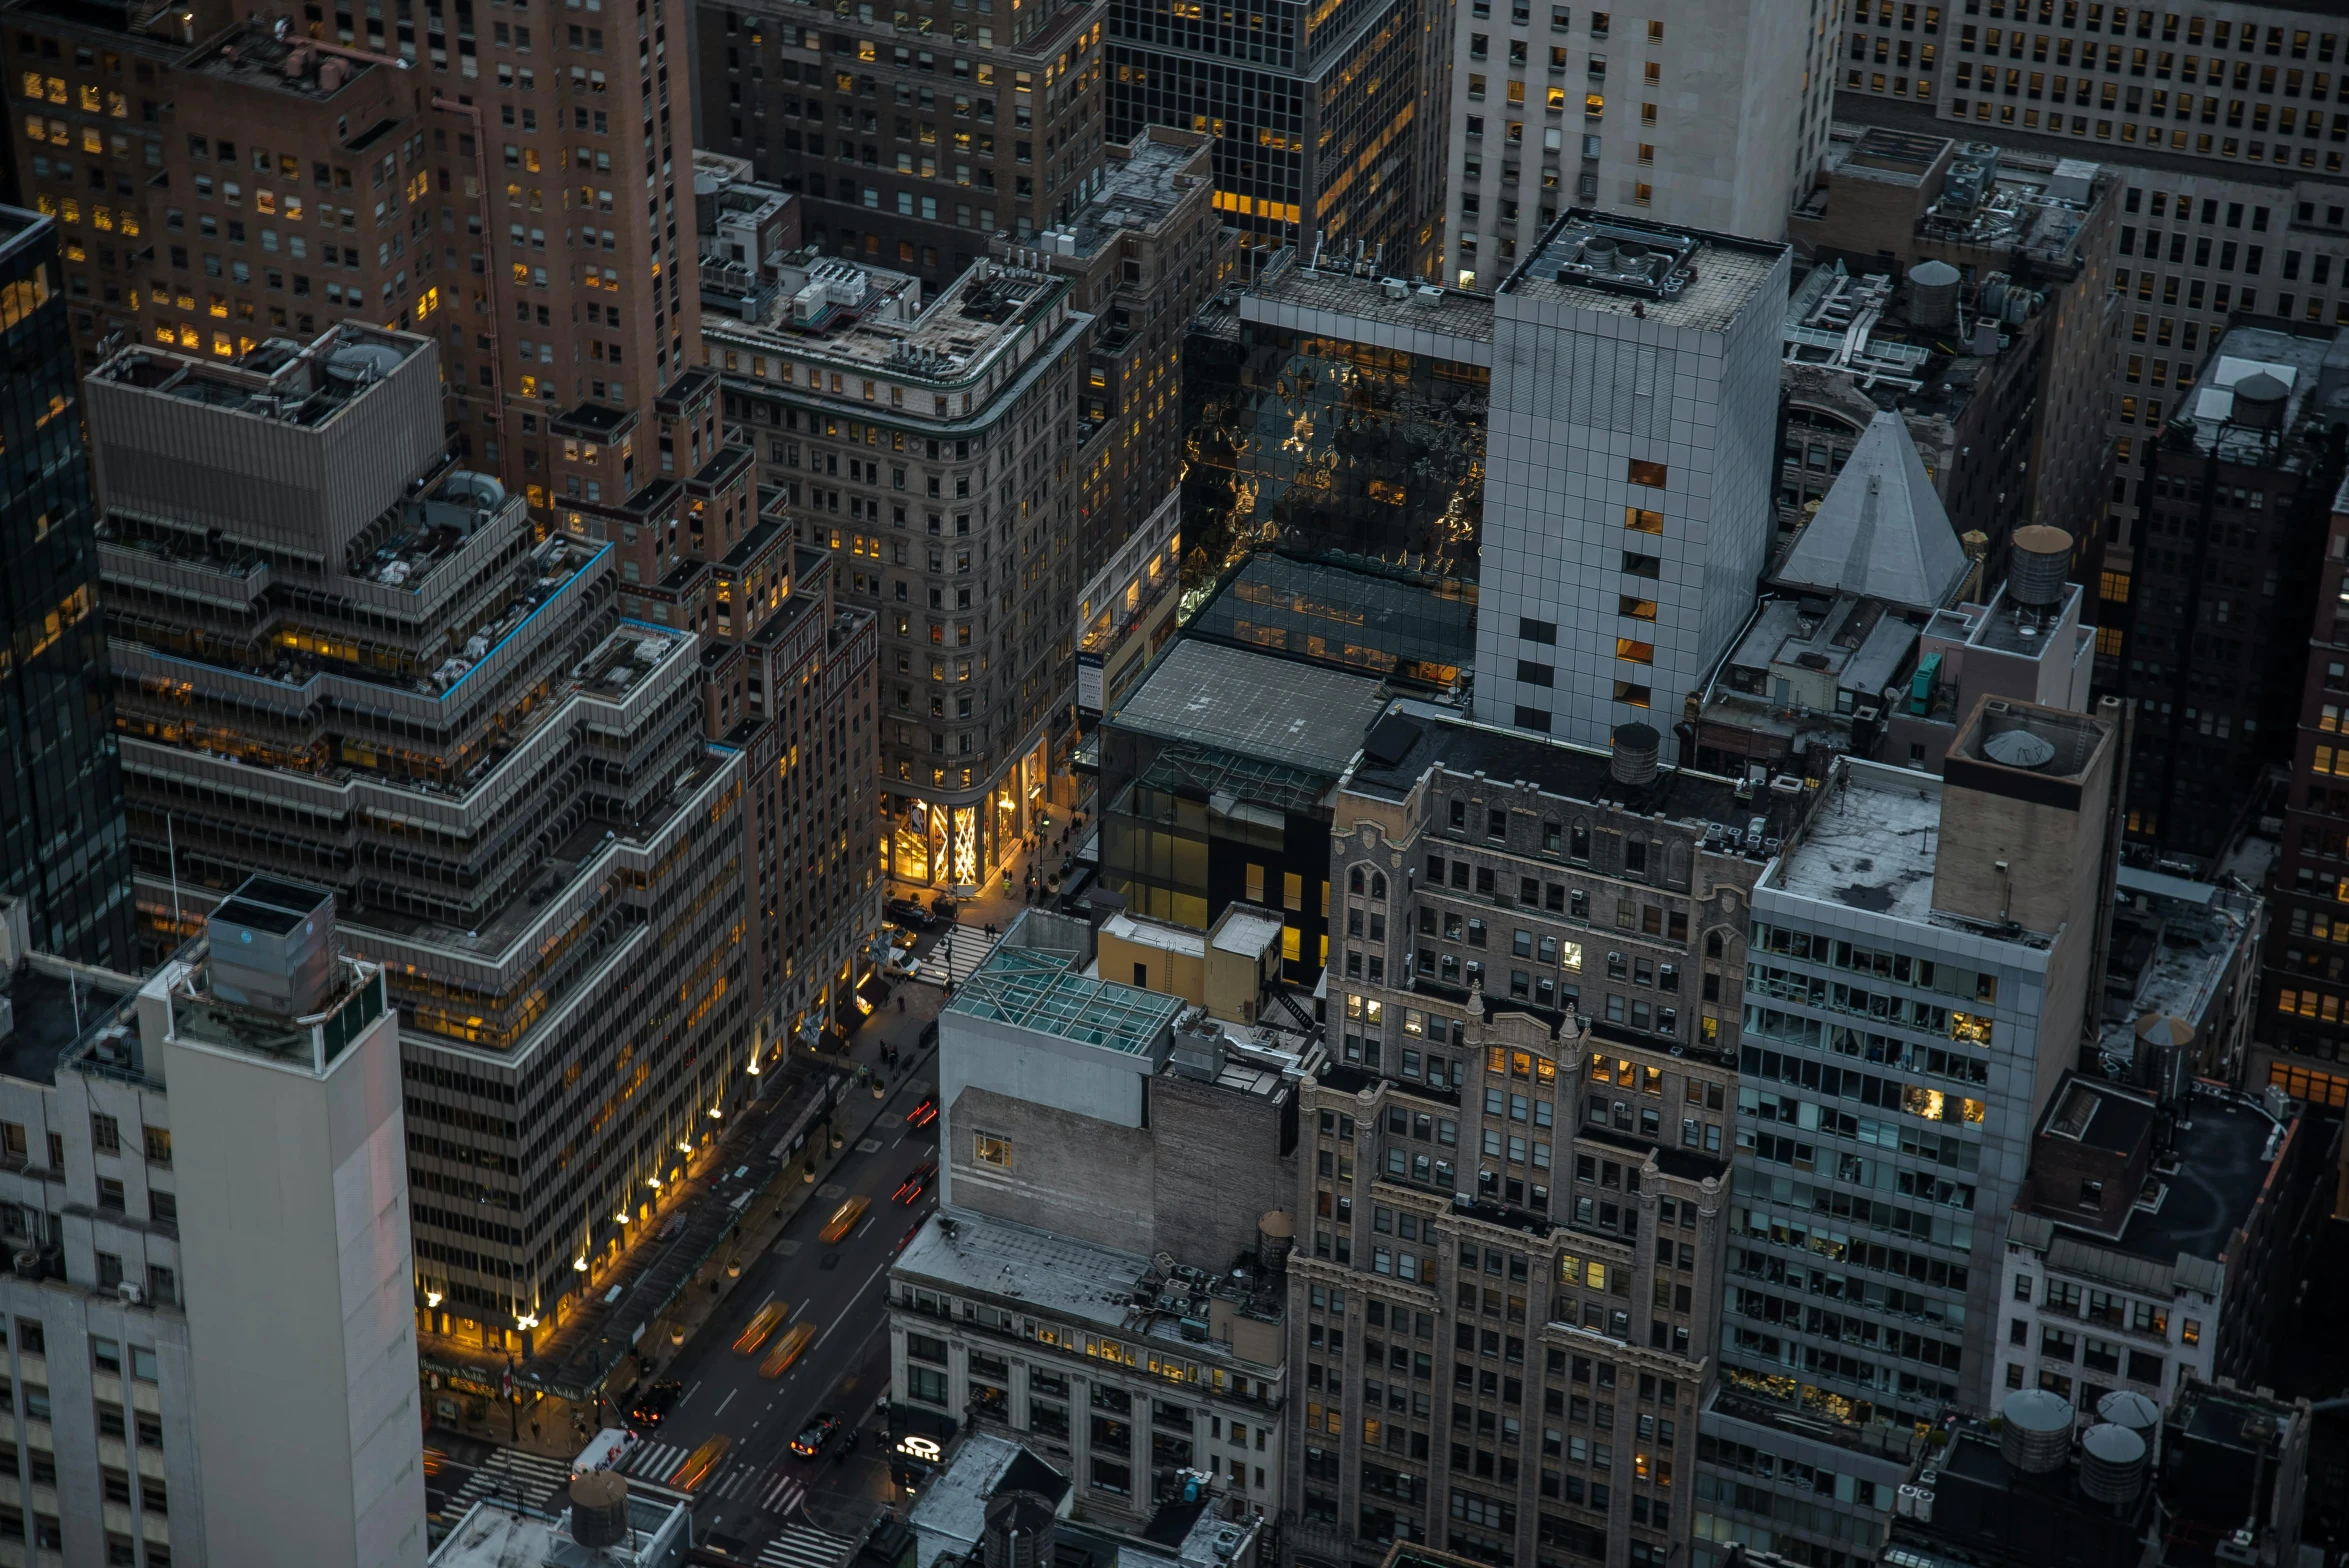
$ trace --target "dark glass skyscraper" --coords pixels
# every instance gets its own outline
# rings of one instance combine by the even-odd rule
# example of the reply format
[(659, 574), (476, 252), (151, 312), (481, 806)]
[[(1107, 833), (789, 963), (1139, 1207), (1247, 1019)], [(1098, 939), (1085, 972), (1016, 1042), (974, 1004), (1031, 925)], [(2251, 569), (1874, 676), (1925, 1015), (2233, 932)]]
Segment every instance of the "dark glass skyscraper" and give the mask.
[(69, 326), (57, 280), (58, 240), (51, 219), (0, 206), (0, 631), (0, 894), (28, 897), (32, 943), (44, 950), (119, 969), (132, 966), (130, 857), (101, 621), (91, 485)]
[(1431, 255), (1440, 192), (1432, 182), (1444, 142), (1429, 100), (1438, 85), (1427, 52), (1437, 43), (1420, 0), (1262, 0), (1236, 9), (1205, 7), (1182, 0), (1111, 0), (1105, 66), (1107, 135), (1120, 144), (1150, 124), (1191, 129), (1214, 136), (1214, 206), (1254, 246), (1294, 245), (1309, 257), (1318, 241), (1362, 249), (1362, 259), (1384, 275), (1415, 275)]

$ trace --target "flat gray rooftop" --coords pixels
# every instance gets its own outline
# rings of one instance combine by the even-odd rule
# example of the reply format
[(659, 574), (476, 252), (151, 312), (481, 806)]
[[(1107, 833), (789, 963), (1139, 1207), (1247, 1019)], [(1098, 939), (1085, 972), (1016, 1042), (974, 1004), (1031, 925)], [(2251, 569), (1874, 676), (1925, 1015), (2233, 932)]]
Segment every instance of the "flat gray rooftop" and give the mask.
[(1334, 777), (1360, 750), (1364, 735), (1382, 706), (1382, 684), (1378, 679), (1186, 637), (1177, 642), (1113, 716), (1116, 727), (1173, 740), (1193, 742)]
[(1870, 772), (1845, 769), (1767, 879), (1767, 884), (1787, 893), (1922, 923), (1930, 917), (1941, 800), (1939, 781), (1928, 776), (1881, 778)]

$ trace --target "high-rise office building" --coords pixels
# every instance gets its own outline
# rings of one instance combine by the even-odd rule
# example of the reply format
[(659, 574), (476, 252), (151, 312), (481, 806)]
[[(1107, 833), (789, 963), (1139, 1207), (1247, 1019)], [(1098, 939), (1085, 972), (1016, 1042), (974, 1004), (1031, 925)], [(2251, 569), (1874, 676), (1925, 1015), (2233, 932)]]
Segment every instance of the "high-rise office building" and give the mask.
[[(749, 160), (759, 177), (803, 198), (805, 237), (827, 252), (915, 274), (935, 293), (985, 255), (998, 232), (1021, 242), (1066, 217), (1103, 179), (1102, 0), (922, 0), (917, 9), (820, 11), (790, 0), (765, 0), (760, 5), (710, 6), (699, 12), (696, 36), (699, 145)], [(1136, 133), (1130, 128), (1107, 138), (1123, 145)]]
[(60, 224), (75, 341), (86, 370), (116, 338), (231, 359), (274, 337), (308, 338), (345, 318), (416, 330), (439, 340), (459, 440), (476, 466), (499, 474), (546, 527), (558, 507), (592, 514), (655, 485), (656, 398), (698, 353), (691, 183), (683, 77), (672, 83), (667, 43), (687, 44), (682, 0), (537, 14), (520, 5), (427, 4), (398, 14), (317, 0), (275, 21), (216, 0), (185, 6), (74, 10), (13, 4), (0, 31), (20, 181), (28, 199)]
[(0, 719), (0, 894), (22, 898), (33, 938), (43, 949), (107, 967), (127, 968), (135, 962), (131, 926), (130, 847), (99, 616), (95, 524), (55, 224), (33, 213), (0, 207), (0, 353), (7, 389), (0, 397)]
[(2146, 496), (2124, 633), (2119, 692), (2137, 709), (2127, 801), (2129, 839), (2161, 856), (2213, 869), (2264, 770), (2290, 755), (2315, 617), (2315, 577), (2342, 473), (2342, 454), (2331, 433), (2349, 412), (2349, 329), (2240, 323), (2212, 344), (2199, 376), (2144, 464)]
[(1781, 327), (1788, 291), (1789, 253), (1784, 245), (1674, 229), (1578, 210), (1554, 223), (1497, 293), (1481, 557), (1476, 709), (1491, 721), (1603, 745), (1618, 724), (1644, 721), (1670, 728), (1743, 623), (1773, 540)]
[(17, 1396), (0, 1462), (0, 1542), (23, 1562), (90, 1561), (163, 1567), (422, 1568), (428, 1545), (412, 1281), (399, 1018), (381, 967), (342, 951), (331, 893), (255, 877), (219, 903), (195, 940), (144, 977), (78, 964), (30, 945), (27, 901), (0, 899), (0, 1130), (13, 1168), (0, 1222), (16, 1262), (0, 1283), (9, 1329), (5, 1363)]
[(2289, 791), (2284, 800), (2284, 840), (2267, 889), (2273, 906), (2258, 984), (2258, 1040), (2247, 1079), (2253, 1087), (2273, 1082), (2294, 1096), (2334, 1110), (2349, 1104), (2349, 916), (2349, 876), (2343, 875), (2349, 844), (2342, 823), (2349, 815), (2349, 787), (2339, 782), (2349, 765), (2339, 738), (2349, 699), (2349, 629), (2341, 596), (2349, 581), (2349, 518), (2336, 495), (2323, 522), (2323, 554), (2316, 571), (2314, 612), (2293, 719)]
[(736, 319), (704, 318), (706, 353), (724, 388), (725, 410), (755, 441), (760, 474), (802, 541), (836, 551), (842, 602), (879, 618), (883, 866), (900, 883), (977, 886), (1037, 824), (1070, 709), (1078, 560), (1076, 427), (1089, 318), (1076, 304), (1069, 279), (994, 260), (980, 260), (925, 307), (916, 278), (805, 252), (777, 259), (758, 307)]
[(1443, 87), (1434, 62), (1441, 47), (1439, 14), (1420, 0), (1343, 0), (1320, 6), (1275, 0), (1231, 10), (1179, 9), (1118, 0), (1105, 9), (1109, 35), (1103, 60), (1107, 137), (1121, 143), (1151, 124), (1192, 129), (1215, 137), (1215, 206), (1254, 249), (1293, 246), (1303, 255), (1344, 253), (1388, 276), (1420, 276), (1434, 255), (1442, 176), (1429, 155), (1441, 146), (1429, 135)]
[(1446, 281), (1489, 290), (1509, 275), (1564, 210), (1579, 206), (1631, 212), (1662, 225), (1772, 238), (1786, 234), (1788, 213), (1806, 198), (1828, 143), (1837, 8), (1825, 0), (1660, 0), (1638, 14), (1587, 9), (1540, 0), (1471, 0), (1449, 10), (1449, 98), (1443, 186)]
[[(346, 322), (306, 346), (271, 347), (232, 365), (147, 347), (124, 351), (84, 382), (103, 515), (100, 540), (143, 917), (169, 941), (253, 871), (330, 885), (347, 945), (381, 969), (401, 1018), (418, 1326), (460, 1348), (523, 1352), (567, 1324), (666, 1182), (743, 1090), (757, 990), (747, 970), (746, 754), (706, 740), (703, 640), (694, 630), (619, 615), (633, 575), (623, 542), (536, 531), (521, 498), (449, 457), (432, 341)], [(782, 616), (787, 600), (759, 594), (713, 643)]]
[(1657, 764), (1658, 736), (1644, 724), (1618, 730), (1613, 755), (1471, 722), (1435, 705), (1402, 701), (1381, 716), (1339, 786), (1332, 842), (1327, 1068), (1307, 1084), (1291, 1292), (1293, 1383), (1307, 1413), (1290, 1455), (1297, 1549), (1314, 1563), (1376, 1562), (1391, 1541), (1422, 1541), (1483, 1562), (1665, 1563), (1690, 1534), (1696, 1503), (1697, 1420), (1713, 1375), (1735, 1112), (1737, 1033), (1751, 890), (1774, 840), (1792, 831), (1807, 800)]
[(1719, 1382), (1703, 1412), (1695, 1556), (1713, 1563), (1730, 1542), (1799, 1553), (1819, 1568), (1873, 1561), (1921, 1431), (1950, 1407), (1987, 1409), (1997, 1355), (2005, 1219), (2022, 1189), (2038, 1118), (2096, 1030), (2104, 922), (2117, 855), (2112, 822), (2124, 737), (2117, 703), (2087, 715), (1991, 699), (1959, 729), (1942, 776), (1844, 759), (1755, 889), (1738, 1070), (1737, 1158), (1728, 1216)]

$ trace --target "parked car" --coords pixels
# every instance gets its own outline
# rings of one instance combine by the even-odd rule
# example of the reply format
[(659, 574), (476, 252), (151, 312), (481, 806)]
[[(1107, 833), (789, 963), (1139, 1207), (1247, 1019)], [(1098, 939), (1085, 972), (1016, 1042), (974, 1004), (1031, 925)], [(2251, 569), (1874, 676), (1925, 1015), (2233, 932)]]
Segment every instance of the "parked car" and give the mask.
[(910, 949), (893, 948), (883, 966), (886, 973), (897, 978), (909, 979), (918, 977), (923, 965)]
[(909, 949), (915, 946), (919, 939), (916, 932), (897, 923), (885, 921), (880, 929), (890, 946), (897, 949)]
[(901, 898), (891, 898), (884, 903), (884, 913), (887, 918), (911, 930), (928, 930), (932, 924), (932, 916), (921, 904), (913, 900)]
[(938, 921), (953, 921), (959, 912), (959, 903), (952, 897), (944, 892), (933, 896), (931, 907), (932, 914)]

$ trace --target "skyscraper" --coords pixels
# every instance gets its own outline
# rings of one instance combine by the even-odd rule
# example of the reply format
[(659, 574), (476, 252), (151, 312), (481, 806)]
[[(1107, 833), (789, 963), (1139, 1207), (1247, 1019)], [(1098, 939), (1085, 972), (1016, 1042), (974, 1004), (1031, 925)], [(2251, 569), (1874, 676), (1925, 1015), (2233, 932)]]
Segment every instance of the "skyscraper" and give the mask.
[(801, 196), (805, 236), (822, 249), (916, 274), (935, 293), (981, 257), (997, 232), (1022, 242), (1069, 214), (1102, 179), (1102, 0), (926, 0), (883, 16), (870, 5), (819, 14), (797, 5), (768, 0), (758, 5), (702, 8), (698, 18), (700, 146), (748, 159), (761, 177)]
[(1495, 297), (1493, 368), (1481, 553), (1477, 711), (1488, 719), (1597, 746), (1627, 721), (1672, 728), (1744, 620), (1776, 531), (1772, 507), (1782, 321), (1790, 259), (1784, 244), (1679, 230), (1577, 209), (1555, 223)]
[(132, 966), (130, 858), (98, 603), (98, 552), (72, 345), (60, 277), (57, 226), (37, 214), (0, 207), (0, 536), (0, 815), (0, 894), (25, 898), (32, 939), (44, 949), (107, 967)]
[(1344, 0), (1322, 5), (1276, 0), (1223, 9), (1117, 0), (1107, 7), (1105, 134), (1122, 143), (1150, 124), (1205, 131), (1215, 136), (1215, 208), (1256, 247), (1296, 246), (1306, 256), (1322, 246), (1344, 246), (1389, 275), (1415, 275), (1432, 250), (1440, 174), (1429, 166), (1427, 128), (1437, 83), (1428, 65), (1437, 41), (1434, 11), (1419, 0)]
[(673, 94), (667, 44), (685, 41), (683, 0), (589, 0), (558, 15), (496, 0), (479, 17), (469, 0), (399, 11), (310, 0), (299, 17), (247, 15), (225, 0), (65, 11), (14, 3), (0, 31), (20, 181), (30, 201), (59, 222), (75, 343), (88, 370), (114, 336), (226, 359), (351, 318), (434, 336), (468, 460), (503, 477), (544, 527), (563, 511), (617, 507), (656, 478), (651, 445), (658, 396), (698, 353), (692, 189), (677, 193), (677, 165), (692, 166), (681, 79)]
[[(421, 337), (343, 322), (307, 346), (272, 347), (233, 365), (156, 349), (125, 350), (86, 381), (109, 564), (107, 598), (146, 914), (155, 927), (192, 934), (200, 914), (255, 871), (331, 886), (349, 948), (381, 967), (402, 1020), (419, 1328), (491, 1353), (522, 1352), (568, 1323), (673, 1174), (742, 1092), (753, 1036), (745, 820), (750, 754), (705, 740), (704, 641), (683, 627), (621, 617), (623, 543), (535, 531), (521, 498), (449, 459), (433, 342)], [(792, 601), (763, 592), (727, 630), (747, 634)], [(828, 711), (843, 725), (871, 718), (844, 701)]]
[(1601, 206), (1668, 224), (1776, 239), (1786, 233), (1787, 215), (1807, 194), (1826, 147), (1832, 99), (1833, 7), (1824, 0), (1656, 0), (1635, 14), (1523, 0), (1471, 0), (1451, 9), (1449, 116), (1443, 146), (1446, 281), (1492, 289), (1565, 208)]

